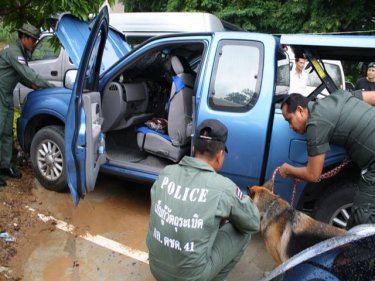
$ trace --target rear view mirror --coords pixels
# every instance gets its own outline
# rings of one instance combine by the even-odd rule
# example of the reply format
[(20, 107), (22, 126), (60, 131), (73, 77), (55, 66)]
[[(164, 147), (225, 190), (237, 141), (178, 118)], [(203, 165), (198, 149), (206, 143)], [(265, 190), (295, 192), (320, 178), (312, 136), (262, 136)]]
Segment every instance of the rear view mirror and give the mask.
[(74, 85), (77, 75), (78, 71), (75, 69), (70, 69), (72, 70), (68, 70), (65, 74), (64, 81), (64, 87), (69, 89), (73, 89)]

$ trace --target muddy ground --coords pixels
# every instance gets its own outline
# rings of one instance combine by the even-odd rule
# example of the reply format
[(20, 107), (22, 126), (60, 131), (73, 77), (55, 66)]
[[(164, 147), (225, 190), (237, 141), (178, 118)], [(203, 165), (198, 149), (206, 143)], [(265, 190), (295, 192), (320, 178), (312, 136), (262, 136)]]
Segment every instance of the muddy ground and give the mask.
[(0, 280), (21, 280), (22, 276), (17, 273), (17, 269), (12, 267), (12, 262), (17, 253), (18, 258), (22, 258), (22, 253), (26, 253), (28, 246), (35, 238), (34, 231), (29, 231), (34, 227), (38, 225), (43, 227), (42, 223), (32, 216), (32, 214), (26, 210), (25, 206), (36, 200), (32, 193), (32, 191), (34, 184), (34, 177), (30, 166), (27, 163), (22, 169), (23, 176), (20, 180), (12, 179), (7, 179), (7, 187), (0, 187), (0, 232), (6, 232), (16, 240), (8, 242), (4, 238), (0, 238)]
[[(84, 240), (80, 234), (100, 235), (121, 244), (146, 253), (145, 236), (147, 231), (149, 207), (150, 201), (148, 197), (149, 189), (135, 184), (111, 177), (104, 176), (99, 179), (95, 192), (87, 195), (77, 208), (74, 208), (69, 193), (58, 193), (45, 190), (34, 178), (30, 166), (22, 167), (23, 176), (21, 180), (8, 180), (8, 186), (0, 189), (0, 229), (5, 231), (15, 238), (15, 242), (6, 242), (0, 238), (0, 281), (17, 280), (137, 280), (153, 280), (147, 264), (126, 255), (117, 253), (111, 248), (105, 248)], [(271, 270), (274, 265), (259, 235), (255, 235), (241, 260), (227, 279), (232, 281), (247, 280), (260, 280), (264, 273)], [(76, 227), (73, 233), (66, 233), (57, 227), (54, 221), (42, 222), (35, 213), (56, 217)], [(26, 206), (29, 206), (36, 211), (32, 212)]]
[[(12, 267), (12, 263), (15, 259), (17, 253), (18, 258), (22, 259), (22, 254), (27, 252), (28, 245), (34, 238), (30, 231), (32, 226), (36, 227), (38, 226), (43, 227), (43, 224), (34, 217), (26, 210), (25, 206), (36, 200), (32, 193), (35, 178), (34, 177), (29, 163), (24, 163), (22, 170), (23, 176), (20, 180), (12, 179), (7, 179), (7, 187), (0, 187), (0, 233), (5, 232), (12, 236), (15, 240), (14, 242), (8, 242), (4, 239), (0, 237), (0, 280), (21, 280), (22, 276), (16, 272), (18, 270)], [(7, 44), (3, 42), (0, 42), (0, 51)]]
[(45, 235), (42, 233), (55, 231), (55, 226), (51, 223), (44, 223), (37, 219), (38, 218), (25, 207), (31, 204), (44, 204), (41, 202), (37, 202), (36, 196), (33, 193), (36, 182), (30, 163), (26, 162), (21, 167), (22, 179), (7, 179), (7, 186), (0, 188), (0, 233), (5, 232), (11, 236), (15, 241), (6, 241), (4, 238), (0, 238), (0, 281), (14, 281), (23, 280), (23, 270), (22, 266), (25, 262), (32, 251), (41, 244), (45, 242)]

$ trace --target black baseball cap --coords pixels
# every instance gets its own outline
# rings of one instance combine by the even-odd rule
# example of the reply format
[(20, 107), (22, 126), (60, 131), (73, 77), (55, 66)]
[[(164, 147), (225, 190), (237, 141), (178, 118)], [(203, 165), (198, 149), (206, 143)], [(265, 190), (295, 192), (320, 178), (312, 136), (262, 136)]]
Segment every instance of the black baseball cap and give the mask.
[(368, 64), (368, 68), (374, 68), (375, 66), (375, 62), (371, 62)]
[[(196, 133), (197, 138), (205, 140), (210, 140), (217, 141), (221, 142), (225, 144), (227, 139), (228, 133), (227, 127), (222, 123), (219, 121), (215, 119), (205, 119), (205, 120), (201, 122), (197, 129), (197, 135)], [(225, 152), (229, 152), (226, 146), (225, 147)]]

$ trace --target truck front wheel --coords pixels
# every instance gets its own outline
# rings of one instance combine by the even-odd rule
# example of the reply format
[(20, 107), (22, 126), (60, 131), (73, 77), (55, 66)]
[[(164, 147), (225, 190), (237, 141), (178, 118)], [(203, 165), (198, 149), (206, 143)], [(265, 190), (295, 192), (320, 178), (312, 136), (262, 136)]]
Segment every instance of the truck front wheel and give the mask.
[(33, 169), (35, 176), (42, 185), (47, 189), (59, 192), (67, 190), (67, 185), (65, 163), (65, 155), (64, 132), (62, 126), (47, 126), (47, 127), (40, 129), (35, 135), (32, 141), (30, 155)]
[(318, 220), (341, 228), (346, 228), (351, 211), (355, 190), (354, 183), (337, 183), (333, 185), (328, 187), (324, 197), (323, 195), (314, 207), (313, 217)]

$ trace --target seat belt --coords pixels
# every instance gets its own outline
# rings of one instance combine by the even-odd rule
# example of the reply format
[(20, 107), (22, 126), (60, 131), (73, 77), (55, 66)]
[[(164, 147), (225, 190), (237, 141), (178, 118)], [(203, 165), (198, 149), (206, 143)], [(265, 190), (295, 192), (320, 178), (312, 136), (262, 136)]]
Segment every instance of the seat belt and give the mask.
[(169, 112), (170, 103), (171, 101), (177, 93), (181, 91), (184, 87), (190, 87), (186, 85), (185, 84), (181, 78), (179, 76), (175, 75), (176, 76), (172, 76), (173, 82), (174, 83), (176, 88), (174, 93), (173, 94), (169, 99), (166, 105), (166, 112)]

